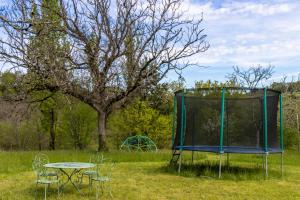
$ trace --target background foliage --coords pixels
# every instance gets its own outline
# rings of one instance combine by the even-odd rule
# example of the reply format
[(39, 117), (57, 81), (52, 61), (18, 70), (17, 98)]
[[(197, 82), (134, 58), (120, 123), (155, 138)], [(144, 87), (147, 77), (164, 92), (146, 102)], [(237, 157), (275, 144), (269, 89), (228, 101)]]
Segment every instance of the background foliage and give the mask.
[(163, 115), (159, 113), (159, 111), (150, 107), (148, 102), (137, 99), (136, 101), (126, 108), (122, 110), (117, 112), (110, 118), (109, 123), (109, 127), (111, 131), (112, 138), (115, 143), (117, 147), (120, 146), (120, 142), (124, 141), (128, 136), (141, 135), (145, 135), (151, 138), (156, 144), (160, 148), (168, 147), (170, 145), (171, 137), (171, 115)]
[[(1, 74), (0, 79), (0, 93), (1, 97), (0, 104), (0, 149), (7, 150), (37, 150), (52, 149), (51, 142), (53, 139), (51, 135), (51, 126), (54, 137), (55, 149), (94, 149), (97, 144), (97, 114), (94, 109), (72, 97), (59, 93), (52, 93), (48, 91), (37, 92), (32, 94), (28, 100), (12, 101), (10, 96), (22, 93), (22, 88), (27, 85), (17, 85), (17, 78), (23, 74), (19, 73), (6, 72)], [(171, 142), (172, 117), (173, 109), (173, 93), (178, 90), (184, 88), (183, 82), (172, 82), (170, 83), (162, 83), (146, 91), (142, 91), (134, 97), (123, 107), (121, 107), (112, 113), (108, 120), (108, 141), (110, 149), (118, 149), (122, 143), (127, 137), (135, 135), (145, 135), (151, 138), (160, 149), (166, 148), (170, 148)], [(297, 114), (299, 118), (300, 107), (299, 82), (289, 83), (274, 83), (270, 86), (275, 89), (280, 90), (284, 93), (284, 102), (285, 144), (286, 148), (299, 148), (299, 128), (297, 122)], [(233, 87), (238, 85), (235, 82), (230, 80), (223, 83), (215, 81), (199, 81), (195, 83), (195, 88), (212, 87)], [(54, 115), (53, 120), (50, 115), (53, 110)]]

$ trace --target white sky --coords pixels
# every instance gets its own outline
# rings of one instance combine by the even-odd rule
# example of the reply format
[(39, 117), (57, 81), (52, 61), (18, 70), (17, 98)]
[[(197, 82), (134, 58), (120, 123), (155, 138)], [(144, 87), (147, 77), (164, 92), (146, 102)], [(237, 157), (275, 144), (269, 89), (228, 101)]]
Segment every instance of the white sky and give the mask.
[[(272, 80), (280, 80), (283, 76), (287, 76), (296, 78), (300, 72), (300, 0), (185, 0), (181, 8), (186, 11), (186, 16), (191, 17), (200, 18), (203, 12), (204, 19), (203, 24), (210, 47), (207, 52), (195, 56), (190, 59), (200, 65), (209, 66), (208, 68), (204, 68), (194, 67), (186, 69), (183, 74), (186, 80), (187, 86), (193, 86), (195, 81), (200, 80), (213, 80), (224, 81), (226, 74), (232, 72), (232, 66), (248, 67), (258, 65), (274, 65), (276, 70)], [(170, 73), (165, 80), (176, 80), (178, 76), (174, 73)], [(10, 2), (10, 0), (0, 0), (0, 6)]]
[[(226, 74), (232, 72), (232, 66), (237, 65), (241, 67), (245, 67), (254, 66), (259, 64), (266, 65), (270, 64), (275, 66), (275, 73), (273, 79), (277, 80), (282, 78), (283, 76), (296, 77), (300, 72), (300, 0), (262, 0), (258, 1), (252, 0), (237, 0), (233, 1), (229, 0), (218, 1), (198, 0), (196, 1), (186, 0), (182, 8), (189, 11), (185, 15), (196, 17), (200, 17), (203, 11), (204, 19), (203, 26), (208, 37), (207, 39), (211, 46), (209, 50), (203, 54), (189, 58), (200, 65), (211, 66), (205, 69), (197, 68), (190, 68), (185, 70), (183, 74), (186, 80), (187, 86), (193, 86), (196, 80), (215, 80), (224, 81)], [(172, 73), (167, 78), (167, 80), (172, 80), (178, 77)]]

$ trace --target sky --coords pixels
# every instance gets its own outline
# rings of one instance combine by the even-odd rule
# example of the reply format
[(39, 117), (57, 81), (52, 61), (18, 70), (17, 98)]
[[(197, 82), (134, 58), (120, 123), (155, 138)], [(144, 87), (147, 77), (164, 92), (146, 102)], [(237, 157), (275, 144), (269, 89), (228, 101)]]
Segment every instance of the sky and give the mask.
[[(200, 65), (207, 66), (207, 68), (194, 67), (186, 69), (183, 73), (187, 86), (193, 86), (195, 81), (200, 80), (213, 80), (222, 81), (226, 80), (225, 76), (233, 71), (232, 66), (238, 66), (244, 68), (260, 65), (265, 66), (271, 65), (275, 66), (275, 72), (272, 78), (269, 82), (279, 80), (286, 75), (290, 79), (297, 79), (300, 72), (300, 0), (201, 0), (185, 0), (181, 8), (189, 12), (184, 13), (189, 17), (201, 18), (202, 12), (204, 20), (202, 25), (207, 35), (207, 40), (210, 44), (210, 48), (205, 52), (191, 58), (190, 59), (197, 62)], [(178, 76), (171, 72), (166, 79), (169, 80), (176, 80)]]
[[(183, 71), (183, 76), (186, 82), (186, 85), (192, 87), (196, 81), (202, 80), (206, 81), (209, 80), (226, 81), (226, 75), (233, 71), (232, 66), (238, 66), (244, 68), (260, 65), (265, 66), (271, 65), (275, 66), (275, 72), (272, 78), (269, 82), (281, 80), (285, 75), (290, 79), (297, 79), (300, 72), (300, 0), (184, 0), (181, 8), (185, 13), (186, 17), (200, 18), (203, 14), (203, 21), (202, 25), (205, 30), (210, 47), (206, 52), (197, 55), (190, 58), (193, 62), (205, 67), (206, 68), (191, 67)], [(172, 72), (168, 74), (165, 81), (178, 80), (178, 75)], [(0, 5), (5, 5), (9, 0), (0, 0)]]

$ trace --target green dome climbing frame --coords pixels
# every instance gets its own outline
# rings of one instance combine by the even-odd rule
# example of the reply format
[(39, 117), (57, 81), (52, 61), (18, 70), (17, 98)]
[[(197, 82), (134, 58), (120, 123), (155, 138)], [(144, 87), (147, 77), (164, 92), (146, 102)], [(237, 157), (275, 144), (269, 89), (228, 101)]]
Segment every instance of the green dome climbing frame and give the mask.
[(126, 139), (122, 144), (120, 147), (121, 150), (128, 151), (143, 151), (141, 152), (148, 151), (157, 151), (157, 149), (156, 145), (150, 138), (146, 136), (137, 135), (135, 136), (131, 136)]

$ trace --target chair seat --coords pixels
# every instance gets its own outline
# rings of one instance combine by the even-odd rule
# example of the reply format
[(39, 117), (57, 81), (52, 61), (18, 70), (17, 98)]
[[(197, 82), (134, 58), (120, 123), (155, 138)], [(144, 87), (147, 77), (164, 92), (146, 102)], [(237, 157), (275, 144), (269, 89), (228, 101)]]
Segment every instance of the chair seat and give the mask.
[(110, 181), (110, 178), (108, 177), (103, 176), (99, 176), (97, 177), (93, 177), (92, 180), (95, 181), (105, 182)]
[(42, 172), (44, 173), (40, 173), (40, 176), (46, 177), (47, 176), (58, 176), (58, 173), (56, 172)]
[(50, 184), (57, 183), (60, 181), (58, 180), (53, 180), (45, 179), (44, 179), (37, 180), (37, 183), (42, 184)]
[(96, 175), (97, 173), (97, 171), (87, 170), (89, 171), (85, 171), (81, 174), (86, 175)]

